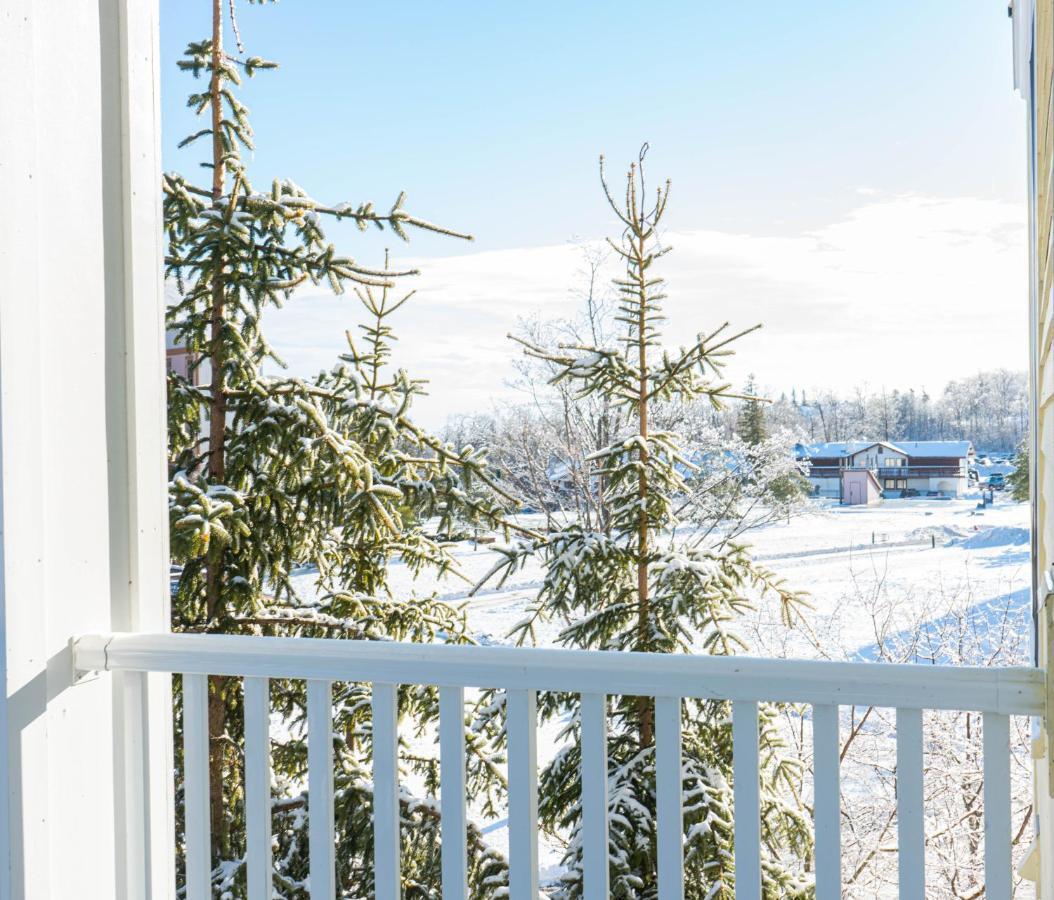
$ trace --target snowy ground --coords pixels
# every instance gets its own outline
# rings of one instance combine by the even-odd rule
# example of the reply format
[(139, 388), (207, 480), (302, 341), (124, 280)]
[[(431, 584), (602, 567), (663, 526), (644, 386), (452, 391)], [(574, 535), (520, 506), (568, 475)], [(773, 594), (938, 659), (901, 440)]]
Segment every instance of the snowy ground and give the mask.
[[(889, 500), (876, 507), (840, 507), (832, 503), (817, 504), (810, 514), (749, 533), (755, 557), (786, 579), (790, 586), (808, 592), (810, 604), (806, 628), (789, 632), (780, 625), (776, 610), (763, 605), (739, 627), (758, 655), (871, 659), (878, 636), (889, 631), (891, 619), (875, 611), (895, 607), (923, 620), (953, 601), (980, 611), (1010, 607), (1015, 627), (1025, 634), (1029, 628), (1029, 507), (997, 493), (994, 507), (978, 509), (978, 499), (946, 500), (922, 499)], [(501, 589), (488, 587), (469, 598), (468, 582), (478, 581), (499, 558), (487, 545), (461, 542), (454, 551), (465, 579), (449, 576), (437, 586), (433, 580), (414, 584), (405, 568), (394, 565), (391, 575), (395, 593), (437, 591), (444, 600), (465, 604), (473, 632), (481, 643), (503, 643), (537, 591), (541, 571), (536, 567), (520, 571)], [(555, 752), (558, 727), (555, 723), (539, 732), (539, 764), (543, 764)], [(548, 841), (540, 849), (543, 878), (559, 871), (560, 847)], [(507, 850), (506, 821), (486, 823), (487, 841)], [(553, 643), (559, 627), (552, 625), (539, 631), (540, 643)]]
[[(755, 558), (786, 579), (790, 586), (807, 592), (813, 608), (808, 615), (811, 621), (837, 627), (840, 646), (850, 655), (854, 650), (866, 655), (875, 639), (873, 621), (848, 609), (846, 598), (874, 596), (880, 593), (927, 602), (939, 597), (967, 599), (978, 608), (1010, 599), (1021, 611), (1021, 627), (1028, 628), (1027, 593), (1029, 581), (1028, 504), (1012, 502), (1006, 494), (996, 494), (995, 505), (980, 511), (977, 498), (954, 500), (915, 499), (889, 500), (876, 507), (843, 507), (827, 502), (816, 505), (810, 514), (748, 533)], [(434, 580), (413, 582), (403, 567), (396, 565), (391, 574), (394, 592), (437, 590), (441, 598), (457, 603), (468, 602), (468, 618), (479, 641), (502, 644), (538, 588), (541, 574), (537, 565), (518, 572), (500, 589), (485, 587), (470, 599), (467, 581), (450, 575), (436, 587)], [(486, 545), (463, 542), (457, 545), (454, 553), (467, 580), (475, 583), (492, 568), (499, 556)], [(779, 628), (774, 609), (761, 608), (752, 624), (768, 649)], [(823, 649), (793, 640), (786, 645), (787, 655), (816, 657), (824, 654)], [(555, 640), (556, 626), (539, 633), (541, 644)]]

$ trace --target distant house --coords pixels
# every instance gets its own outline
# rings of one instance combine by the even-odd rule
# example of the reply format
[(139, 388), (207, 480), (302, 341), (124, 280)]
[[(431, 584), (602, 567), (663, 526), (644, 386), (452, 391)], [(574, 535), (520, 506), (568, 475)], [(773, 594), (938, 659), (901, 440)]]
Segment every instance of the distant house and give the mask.
[(195, 380), (191, 367), (191, 355), (188, 349), (179, 343), (173, 330), (169, 329), (166, 333), (166, 359), (168, 369), (190, 381)]
[(868, 471), (886, 497), (918, 496), (959, 497), (967, 491), (969, 472), (975, 453), (970, 441), (946, 441), (886, 442), (848, 441), (795, 446), (797, 459), (809, 462), (809, 479), (816, 495), (838, 499), (846, 504), (850, 502), (846, 478), (861, 484), (858, 477), (847, 475), (853, 471)]
[(547, 477), (553, 489), (562, 494), (572, 493), (577, 486), (577, 475), (568, 461), (557, 456), (553, 455), (549, 460), (547, 467)]

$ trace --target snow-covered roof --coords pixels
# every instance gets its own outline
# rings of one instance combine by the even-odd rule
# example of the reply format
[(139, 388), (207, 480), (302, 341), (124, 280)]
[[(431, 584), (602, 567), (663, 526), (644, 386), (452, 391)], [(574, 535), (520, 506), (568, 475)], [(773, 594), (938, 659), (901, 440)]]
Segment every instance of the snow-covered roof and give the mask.
[(897, 442), (896, 446), (901, 449), (908, 455), (914, 457), (952, 457), (963, 458), (969, 456), (972, 451), (972, 445), (970, 441), (964, 440), (937, 441)]
[(910, 457), (923, 458), (945, 457), (962, 458), (968, 457), (972, 451), (971, 441), (959, 440), (957, 441), (899, 441), (895, 443), (882, 441), (859, 441), (823, 442), (810, 445), (798, 444), (795, 449), (799, 458), (817, 459), (847, 457), (879, 444), (899, 451)]
[(797, 455), (801, 458), (836, 458), (851, 455), (867, 447), (872, 446), (874, 442), (860, 441), (844, 441), (842, 442), (824, 442), (808, 445), (798, 444), (795, 449)]
[(550, 481), (557, 482), (569, 479), (572, 475), (572, 469), (570, 465), (567, 461), (555, 457), (550, 459), (547, 468), (547, 475)]

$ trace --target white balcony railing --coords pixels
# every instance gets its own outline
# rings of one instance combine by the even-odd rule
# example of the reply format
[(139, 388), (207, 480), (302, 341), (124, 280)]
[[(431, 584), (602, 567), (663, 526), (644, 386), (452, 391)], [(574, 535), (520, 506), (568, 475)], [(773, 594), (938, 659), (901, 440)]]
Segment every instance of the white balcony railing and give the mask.
[(666, 900), (683, 897), (680, 703), (686, 697), (732, 700), (736, 898), (755, 900), (761, 896), (758, 735), (758, 703), (766, 701), (813, 705), (816, 897), (821, 900), (841, 897), (839, 745), (840, 706), (870, 706), (896, 708), (896, 782), (900, 897), (924, 898), (923, 709), (982, 712), (985, 882), (987, 900), (1008, 900), (1012, 893), (1009, 716), (1044, 714), (1043, 671), (1031, 668), (981, 668), (841, 663), (752, 658), (635, 654), (631, 664), (623, 653), (233, 636), (122, 634), (80, 637), (74, 644), (74, 664), (78, 671), (170, 672), (183, 674), (187, 900), (210, 899), (207, 675), (244, 677), (247, 875), (250, 900), (271, 900), (271, 872), (268, 678), (307, 680), (310, 884), (312, 897), (334, 897), (331, 684), (336, 681), (373, 682), (374, 813), (377, 900), (398, 900), (400, 882), (396, 691), (399, 684), (439, 685), (443, 897), (466, 897), (466, 805), (464, 727), (464, 688), (493, 688), (508, 691), (510, 897), (514, 900), (538, 898), (536, 691), (551, 690), (581, 694), (584, 892), (592, 900), (608, 897), (606, 699), (610, 694), (655, 697), (659, 897)]

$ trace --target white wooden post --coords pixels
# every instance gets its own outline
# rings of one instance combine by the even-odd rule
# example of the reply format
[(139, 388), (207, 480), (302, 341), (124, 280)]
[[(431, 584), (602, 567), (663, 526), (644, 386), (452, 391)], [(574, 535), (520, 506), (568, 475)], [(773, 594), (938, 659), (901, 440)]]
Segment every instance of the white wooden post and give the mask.
[(607, 900), (609, 893), (608, 813), (607, 768), (607, 699), (604, 694), (582, 694), (580, 711), (581, 721), (581, 785), (583, 869), (584, 884), (583, 897), (587, 900)]
[(736, 900), (760, 900), (762, 889), (760, 846), (759, 722), (757, 701), (734, 701), (733, 706), (733, 765), (735, 896)]
[(398, 900), (401, 896), (400, 852), (400, 814), (398, 772), (398, 733), (397, 686), (389, 683), (374, 683), (372, 691), (373, 768), (374, 862), (374, 894), (377, 900)]
[(332, 701), (332, 685), (330, 681), (310, 680), (308, 684), (308, 812), (310, 884), (311, 897), (326, 900), (334, 896), (336, 883), (333, 778)]
[(245, 764), (246, 880), (249, 900), (272, 900), (273, 889), (271, 780), (270, 713), (269, 680), (265, 678), (246, 678), (243, 684), (244, 704)]
[(468, 896), (467, 881), (467, 833), (466, 755), (464, 731), (464, 688), (444, 686), (440, 688), (440, 743), (441, 765), (440, 787), (441, 795), (441, 835), (442, 897), (462, 900)]
[(680, 698), (660, 697), (655, 700), (656, 749), (656, 761), (658, 888), (659, 900), (683, 900), (684, 893), (683, 874), (683, 795), (681, 733), (682, 702)]
[(816, 865), (816, 895), (819, 900), (837, 900), (842, 896), (841, 881), (840, 802), (840, 761), (839, 706), (833, 705), (816, 705), (813, 710), (815, 853)]
[(899, 896), (905, 900), (924, 900), (925, 890), (924, 750), (922, 712), (917, 709), (896, 709), (896, 779), (898, 850)]
[(0, 166), (6, 199), (18, 213), (0, 220), (0, 634), (4, 653), (0, 710), (0, 898), (51, 898), (91, 894), (127, 900), (174, 898), (170, 692), (166, 675), (93, 676), (74, 681), (69, 639), (87, 629), (163, 631), (168, 623), (164, 434), (164, 352), (160, 244), (157, 6), (155, 0), (102, 0), (78, 5), (11, 0), (0, 5), (0, 85)]
[(508, 804), (509, 838), (509, 897), (513, 900), (536, 900), (538, 893), (538, 860), (537, 744), (536, 731), (537, 717), (536, 692), (531, 689), (508, 690), (506, 697), (507, 711), (509, 799)]

